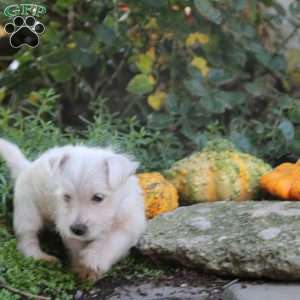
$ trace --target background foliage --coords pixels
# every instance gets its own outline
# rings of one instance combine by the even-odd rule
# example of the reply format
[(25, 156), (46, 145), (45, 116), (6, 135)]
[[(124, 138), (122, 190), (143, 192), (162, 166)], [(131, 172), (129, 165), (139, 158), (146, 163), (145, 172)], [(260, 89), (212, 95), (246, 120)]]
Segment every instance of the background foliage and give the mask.
[[(40, 19), (48, 28), (41, 38), (41, 46), (35, 49), (24, 47), (10, 58), (20, 63), (17, 69), (2, 67), (0, 74), (0, 100), (13, 111), (31, 115), (34, 107), (46, 101), (43, 90), (50, 88), (58, 95), (54, 112), (47, 120), (55, 120), (61, 128), (76, 126), (82, 129), (88, 124), (83, 119), (91, 121), (99, 106), (105, 107), (105, 115), (117, 123), (121, 132), (130, 132), (133, 128), (139, 132), (145, 126), (148, 138), (157, 141), (155, 149), (148, 149), (149, 156), (155, 153), (159, 159), (167, 154), (161, 149), (171, 149), (169, 161), (203, 146), (206, 140), (213, 135), (226, 135), (244, 150), (265, 158), (272, 163), (286, 155), (299, 156), (298, 130), (300, 110), (297, 92), (297, 80), (291, 80), (287, 63), (281, 52), (287, 40), (281, 40), (279, 31), (274, 35), (274, 29), (278, 28), (287, 17), (283, 8), (273, 0), (240, 0), (210, 1), (206, 0), (118, 1), (104, 1), (58, 0), (41, 2), (48, 8), (47, 14)], [(299, 5), (295, 2), (290, 7), (296, 32), (298, 28)], [(15, 1), (1, 1), (2, 8)], [(294, 54), (294, 68), (299, 62)], [(138, 141), (143, 147), (145, 141)]]
[[(211, 1), (205, 0), (119, 1), (103, 1), (57, 0), (41, 2), (48, 8), (47, 14), (40, 19), (47, 28), (41, 39), (41, 45), (34, 49), (25, 47), (7, 55), (1, 50), (0, 92), (1, 110), (1, 134), (18, 142), (31, 156), (55, 144), (83, 140), (96, 144), (114, 144), (138, 156), (142, 163), (142, 169), (162, 169), (167, 167), (175, 160), (201, 147), (211, 136), (222, 135), (227, 136), (241, 148), (274, 163), (287, 156), (294, 160), (299, 154), (299, 130), (300, 114), (298, 81), (299, 49), (294, 49), (284, 58), (284, 46), (292, 36), (281, 38), (278, 28), (292, 16), (293, 35), (298, 33), (300, 4), (292, 3), (289, 8), (289, 16), (276, 1), (241, 0)], [(15, 1), (1, 1), (1, 9)], [(2, 34), (1, 42), (8, 41), (8, 37)], [(5, 17), (0, 23), (6, 23)]]

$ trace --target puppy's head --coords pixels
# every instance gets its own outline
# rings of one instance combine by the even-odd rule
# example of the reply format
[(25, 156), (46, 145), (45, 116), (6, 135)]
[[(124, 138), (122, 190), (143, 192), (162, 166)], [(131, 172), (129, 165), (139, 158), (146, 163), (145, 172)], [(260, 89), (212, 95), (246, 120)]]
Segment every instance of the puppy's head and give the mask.
[(58, 231), (64, 236), (77, 239), (84, 241), (90, 241), (95, 239), (104, 232), (109, 230), (120, 203), (126, 196), (123, 192), (129, 184), (128, 181), (129, 177), (134, 174), (139, 165), (125, 156), (108, 151), (81, 147), (74, 147), (74, 151), (69, 151), (53, 158), (50, 164), (55, 184), (55, 220)]

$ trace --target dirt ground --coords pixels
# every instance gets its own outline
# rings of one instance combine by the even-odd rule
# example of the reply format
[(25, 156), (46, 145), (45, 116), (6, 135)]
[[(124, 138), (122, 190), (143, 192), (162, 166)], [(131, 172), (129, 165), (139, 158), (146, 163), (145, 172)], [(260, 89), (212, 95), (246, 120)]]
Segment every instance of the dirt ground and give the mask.
[(223, 279), (213, 276), (204, 274), (191, 270), (169, 266), (161, 274), (152, 276), (143, 275), (140, 279), (137, 272), (133, 276), (129, 275), (131, 270), (124, 270), (124, 276), (108, 276), (99, 281), (93, 289), (88, 293), (84, 293), (79, 290), (75, 296), (75, 300), (149, 300), (221, 300), (222, 293), (225, 287), (232, 282), (232, 279)]

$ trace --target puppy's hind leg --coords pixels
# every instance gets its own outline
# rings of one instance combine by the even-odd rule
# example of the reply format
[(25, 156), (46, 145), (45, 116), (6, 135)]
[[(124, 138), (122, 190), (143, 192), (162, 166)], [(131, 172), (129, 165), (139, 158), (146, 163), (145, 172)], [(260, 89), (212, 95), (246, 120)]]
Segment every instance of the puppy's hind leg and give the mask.
[(17, 239), (18, 250), (25, 256), (30, 257), (39, 260), (43, 260), (52, 262), (56, 262), (59, 260), (55, 257), (47, 254), (41, 250), (38, 237), (39, 232), (43, 225), (42, 219), (37, 208), (35, 206), (31, 199), (23, 195), (22, 198), (19, 192), (15, 193), (14, 206), (14, 229)]

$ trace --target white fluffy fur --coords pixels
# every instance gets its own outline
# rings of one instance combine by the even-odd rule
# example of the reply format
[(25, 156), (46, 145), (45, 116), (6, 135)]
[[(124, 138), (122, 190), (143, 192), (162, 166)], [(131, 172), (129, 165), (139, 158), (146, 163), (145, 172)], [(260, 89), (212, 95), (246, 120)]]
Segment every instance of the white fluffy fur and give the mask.
[[(26, 256), (44, 260), (56, 260), (56, 258), (45, 253), (41, 250), (38, 239), (38, 233), (46, 223), (51, 222), (55, 225), (69, 251), (73, 268), (82, 277), (86, 277), (90, 279), (98, 279), (117, 261), (125, 255), (131, 247), (135, 245), (145, 228), (146, 224), (142, 191), (134, 174), (138, 164), (127, 157), (107, 149), (93, 148), (82, 146), (69, 146), (54, 148), (41, 155), (37, 160), (30, 162), (25, 158), (17, 146), (0, 138), (0, 153), (7, 162), (13, 176), (16, 180), (14, 198), (14, 229), (17, 237), (19, 250)], [(86, 235), (78, 236), (71, 232), (70, 226), (78, 223), (86, 225), (88, 229)], [(103, 202), (96, 202), (91, 199), (96, 194), (104, 195)], [(70, 200), (65, 198), (66, 194), (70, 196)]]

